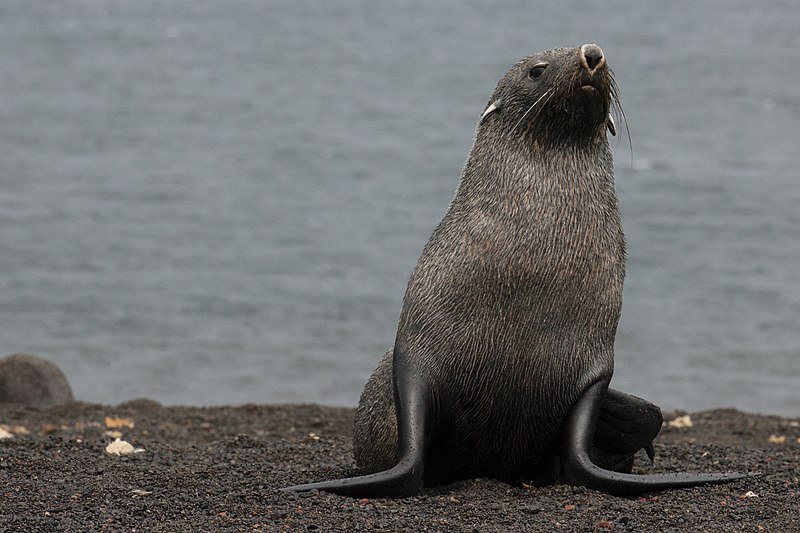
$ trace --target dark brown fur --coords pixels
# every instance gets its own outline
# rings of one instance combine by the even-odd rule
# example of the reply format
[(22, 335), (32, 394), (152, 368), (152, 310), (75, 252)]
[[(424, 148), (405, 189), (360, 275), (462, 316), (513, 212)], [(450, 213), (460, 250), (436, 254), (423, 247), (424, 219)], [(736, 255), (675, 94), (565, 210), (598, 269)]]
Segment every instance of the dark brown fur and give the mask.
[[(481, 120), (457, 190), (447, 212), (424, 249), (407, 287), (397, 335), (430, 393), (427, 400), (434, 408), (425, 462), (425, 484), (484, 475), (510, 481), (537, 474), (552, 457), (563, 419), (588, 386), (613, 372), (614, 337), (620, 314), (624, 271), (624, 241), (613, 178), (612, 156), (606, 136), (606, 123), (615, 85), (604, 63), (590, 76), (581, 61), (580, 48), (552, 50), (524, 59), (509, 70), (500, 81), (486, 108), (495, 103), (498, 108)], [(390, 349), (366, 385), (355, 418), (354, 445), (357, 464), (365, 473), (385, 470), (397, 463), (397, 439)], [(539, 79), (531, 78), (530, 69), (541, 62), (549, 63)]]

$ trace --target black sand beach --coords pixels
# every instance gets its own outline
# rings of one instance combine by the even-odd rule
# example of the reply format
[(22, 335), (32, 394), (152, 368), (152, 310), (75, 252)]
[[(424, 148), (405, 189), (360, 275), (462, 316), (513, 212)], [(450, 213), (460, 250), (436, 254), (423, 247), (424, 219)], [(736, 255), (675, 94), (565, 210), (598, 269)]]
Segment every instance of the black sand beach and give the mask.
[[(625, 531), (800, 532), (800, 420), (752, 415), (725, 409), (690, 414), (693, 427), (677, 428), (666, 425), (656, 442), (656, 462), (651, 466), (645, 457), (637, 458), (637, 472), (758, 470), (763, 476), (732, 483), (625, 498), (571, 486), (515, 487), (489, 480), (470, 480), (426, 490), (418, 497), (396, 500), (346, 498), (323, 493), (289, 494), (277, 490), (282, 486), (352, 474), (351, 409), (304, 405), (247, 405), (232, 407), (165, 407), (147, 400), (137, 400), (116, 407), (78, 403), (42, 409), (0, 405), (0, 459), (0, 531), (547, 531)], [(109, 455), (105, 448), (118, 436), (144, 451), (122, 456)], [(665, 413), (666, 421), (685, 413)]]

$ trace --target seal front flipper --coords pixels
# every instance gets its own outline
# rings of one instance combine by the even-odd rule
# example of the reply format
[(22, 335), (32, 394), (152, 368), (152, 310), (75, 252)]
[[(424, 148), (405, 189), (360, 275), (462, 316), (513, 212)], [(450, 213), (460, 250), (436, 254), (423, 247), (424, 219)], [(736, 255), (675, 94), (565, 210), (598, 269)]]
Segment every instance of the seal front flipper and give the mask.
[(571, 484), (580, 485), (618, 495), (632, 495), (649, 492), (689, 487), (704, 484), (722, 483), (757, 475), (734, 472), (714, 474), (687, 474), (683, 473), (671, 474), (639, 475), (617, 472), (600, 468), (591, 461), (590, 454), (595, 427), (607, 391), (610, 378), (596, 382), (589, 387), (572, 408), (564, 424), (565, 445), (561, 463), (562, 480)]
[(407, 497), (419, 493), (424, 484), (424, 463), (425, 443), (429, 427), (430, 403), (427, 398), (428, 390), (422, 377), (416, 371), (396, 342), (393, 359), (393, 376), (394, 400), (397, 419), (398, 448), (397, 452), (398, 462), (394, 467), (384, 471), (366, 475), (289, 487), (282, 490), (297, 492), (317, 490), (353, 497)]
[(663, 419), (659, 407), (643, 399), (609, 388), (601, 405), (594, 433), (590, 458), (594, 464), (602, 468), (622, 472), (631, 473), (635, 454), (643, 448), (652, 462), (654, 456), (653, 441), (662, 427)]

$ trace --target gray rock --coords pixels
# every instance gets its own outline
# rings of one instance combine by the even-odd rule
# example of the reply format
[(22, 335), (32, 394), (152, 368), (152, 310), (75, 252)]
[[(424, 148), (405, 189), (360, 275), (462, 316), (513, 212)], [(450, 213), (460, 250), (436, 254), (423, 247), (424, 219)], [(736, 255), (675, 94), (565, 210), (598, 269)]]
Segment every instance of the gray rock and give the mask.
[(74, 401), (71, 388), (63, 372), (55, 365), (37, 356), (24, 354), (16, 354), (0, 359), (0, 403), (9, 403), (36, 406), (46, 406), (67, 403)]

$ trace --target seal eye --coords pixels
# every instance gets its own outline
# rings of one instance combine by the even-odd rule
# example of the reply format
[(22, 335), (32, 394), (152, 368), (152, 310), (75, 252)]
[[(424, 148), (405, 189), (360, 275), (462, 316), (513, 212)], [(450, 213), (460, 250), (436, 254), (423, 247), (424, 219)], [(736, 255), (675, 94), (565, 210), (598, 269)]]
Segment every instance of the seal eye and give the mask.
[(529, 70), (528, 74), (531, 79), (537, 79), (541, 77), (545, 69), (549, 65), (545, 64), (537, 64)]

